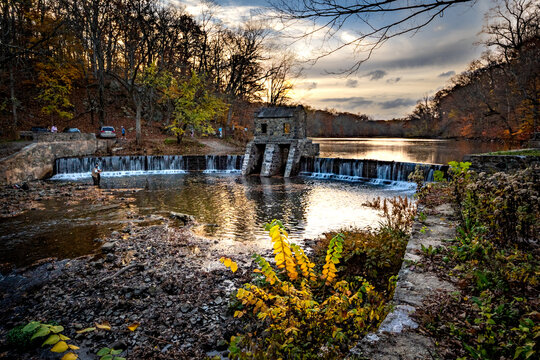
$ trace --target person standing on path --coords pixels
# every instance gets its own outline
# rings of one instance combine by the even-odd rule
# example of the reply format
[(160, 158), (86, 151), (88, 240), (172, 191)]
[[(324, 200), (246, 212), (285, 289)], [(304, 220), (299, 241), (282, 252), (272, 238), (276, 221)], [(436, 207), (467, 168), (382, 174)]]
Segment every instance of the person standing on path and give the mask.
[(101, 170), (98, 163), (96, 163), (94, 168), (91, 173), (93, 181), (93, 184), (98, 186), (99, 188), (100, 184), (100, 176)]
[(126, 131), (124, 127), (122, 125), (121, 127), (121, 131), (122, 139), (125, 140)]

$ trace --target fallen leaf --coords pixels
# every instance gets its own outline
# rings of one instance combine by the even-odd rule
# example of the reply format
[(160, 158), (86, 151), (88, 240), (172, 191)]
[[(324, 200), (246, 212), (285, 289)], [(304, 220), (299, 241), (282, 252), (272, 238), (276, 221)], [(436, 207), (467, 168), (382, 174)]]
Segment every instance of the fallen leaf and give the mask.
[(97, 329), (94, 327), (88, 327), (90, 328), (86, 328), (81, 330), (76, 331), (77, 334), (82, 334), (88, 332), (94, 331)]
[(50, 331), (49, 327), (42, 325), (41, 324), (38, 330), (37, 330), (31, 338), (31, 340), (36, 339), (34, 338), (45, 336), (49, 334), (50, 332)]
[(100, 324), (99, 323), (95, 323), (96, 327), (100, 329), (107, 330), (111, 331), (111, 325), (106, 321), (105, 321)]
[(50, 327), (51, 331), (51, 332), (56, 333), (62, 332), (64, 329), (64, 327), (60, 325), (56, 326), (52, 326)]
[(48, 345), (52, 345), (58, 343), (56, 342), (60, 341), (60, 336), (55, 334), (50, 336), (43, 342), (42, 346)]
[(128, 326), (128, 329), (131, 331), (135, 331), (140, 325), (140, 323), (136, 322)]

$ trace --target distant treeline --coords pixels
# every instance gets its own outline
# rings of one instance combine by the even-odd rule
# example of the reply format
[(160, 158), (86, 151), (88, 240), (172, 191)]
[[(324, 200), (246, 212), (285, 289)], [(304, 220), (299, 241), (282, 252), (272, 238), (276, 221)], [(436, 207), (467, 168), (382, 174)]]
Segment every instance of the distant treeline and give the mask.
[(390, 120), (386, 121), (370, 120), (367, 116), (348, 113), (339, 113), (323, 110), (310, 110), (307, 117), (308, 127), (308, 136), (313, 137), (362, 137), (377, 136), (400, 137), (407, 137), (409, 132), (407, 128), (410, 122), (401, 120)]
[(540, 4), (533, 0), (503, 0), (488, 12), (483, 32), (486, 51), (480, 58), (472, 62), (467, 70), (453, 77), (449, 85), (432, 96), (419, 101), (412, 113), (404, 119), (396, 119), (388, 121), (373, 121), (364, 115), (323, 111), (311, 111), (309, 121), (310, 136), (346, 137), (365, 136), (433, 137), (442, 138), (471, 138), (517, 140), (527, 140), (540, 129)]

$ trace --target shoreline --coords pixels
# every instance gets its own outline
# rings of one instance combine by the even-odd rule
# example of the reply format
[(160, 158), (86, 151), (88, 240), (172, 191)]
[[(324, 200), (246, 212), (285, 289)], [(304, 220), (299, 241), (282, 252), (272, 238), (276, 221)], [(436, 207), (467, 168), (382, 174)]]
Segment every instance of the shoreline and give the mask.
[[(65, 326), (64, 334), (71, 338), (73, 344), (81, 347), (80, 359), (91, 358), (99, 348), (106, 346), (126, 349), (124, 355), (133, 358), (157, 359), (202, 358), (209, 352), (219, 353), (228, 347), (224, 341), (240, 330), (240, 320), (233, 318), (229, 310), (229, 300), (233, 291), (249, 278), (251, 259), (240, 253), (234, 257), (243, 264), (240, 271), (233, 275), (218, 262), (222, 253), (212, 248), (215, 241), (195, 236), (188, 227), (178, 227), (174, 220), (162, 218), (163, 224), (148, 226), (128, 226), (120, 232), (115, 231), (103, 241), (102, 252), (73, 259), (55, 260), (17, 271), (1, 278), (0, 287), (2, 294), (0, 316), (0, 354), (30, 359), (42, 352), (38, 349), (28, 353), (13, 352), (5, 346), (6, 333), (13, 327), (32, 321), (54, 321)], [(79, 335), (75, 331), (106, 322), (111, 325), (111, 331), (97, 331)], [(127, 330), (127, 325), (139, 323), (139, 327), (133, 332)]]

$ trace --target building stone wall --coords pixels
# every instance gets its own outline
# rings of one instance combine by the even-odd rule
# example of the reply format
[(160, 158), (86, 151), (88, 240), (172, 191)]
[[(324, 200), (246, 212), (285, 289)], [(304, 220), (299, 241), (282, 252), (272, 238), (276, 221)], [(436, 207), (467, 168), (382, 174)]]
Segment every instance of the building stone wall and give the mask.
[(251, 174), (261, 167), (260, 176), (274, 176), (283, 171), (283, 176), (288, 177), (295, 175), (298, 171), (301, 157), (310, 157), (317, 156), (319, 152), (319, 144), (313, 144), (307, 137), (306, 123), (307, 113), (301, 105), (296, 107), (277, 107), (263, 108), (255, 114), (255, 128), (253, 141), (247, 145), (242, 171), (244, 175)]
[(281, 161), (282, 157), (282, 150), (278, 144), (268, 144), (265, 149), (263, 161), (260, 174), (262, 176), (268, 177), (273, 176), (279, 174), (282, 165)]

